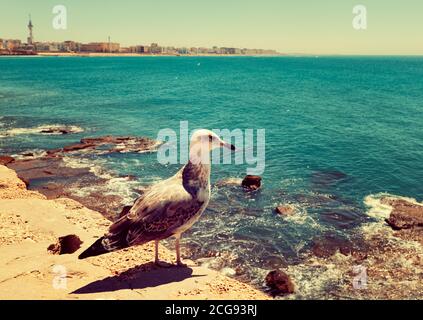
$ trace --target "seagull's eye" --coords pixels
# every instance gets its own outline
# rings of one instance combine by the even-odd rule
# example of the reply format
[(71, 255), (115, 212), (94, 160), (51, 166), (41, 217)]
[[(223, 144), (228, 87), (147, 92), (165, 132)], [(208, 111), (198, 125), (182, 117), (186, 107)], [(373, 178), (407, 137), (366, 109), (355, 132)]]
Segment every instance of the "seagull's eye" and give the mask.
[(212, 142), (213, 140), (213, 136), (211, 135), (209, 135), (209, 142)]

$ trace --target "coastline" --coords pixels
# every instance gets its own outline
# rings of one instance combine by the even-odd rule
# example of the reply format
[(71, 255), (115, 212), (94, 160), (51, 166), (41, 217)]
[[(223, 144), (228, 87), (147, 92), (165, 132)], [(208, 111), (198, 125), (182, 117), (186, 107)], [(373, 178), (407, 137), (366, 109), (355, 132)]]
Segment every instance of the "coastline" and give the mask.
[[(103, 256), (95, 257), (82, 261), (77, 259), (77, 254), (107, 230), (110, 222), (99, 213), (88, 209), (76, 201), (65, 198), (50, 200), (38, 192), (27, 190), (25, 183), (19, 179), (14, 171), (0, 164), (0, 217), (1, 221), (0, 232), (0, 255), (4, 263), (0, 277), (0, 299), (163, 299), (270, 299), (267, 295), (246, 284), (230, 278), (208, 268), (196, 266), (193, 262), (188, 260), (188, 268), (173, 268), (163, 269), (155, 267), (151, 262), (154, 254), (153, 245), (149, 244), (119, 251)], [(83, 242), (81, 248), (73, 254), (54, 255), (46, 249), (60, 237), (75, 233)], [(174, 260), (173, 253), (161, 245), (160, 250), (161, 257), (169, 261)]]
[(0, 55), (0, 57), (63, 57), (281, 57), (288, 56), (285, 54), (270, 54), (272, 55), (262, 54), (253, 55), (243, 54), (198, 54), (194, 55), (188, 54), (177, 54), (179, 55), (171, 54), (149, 54), (127, 53), (98, 53), (94, 52), (80, 53), (54, 52), (39, 52), (35, 55)]
[[(48, 192), (27, 190), (28, 177), (18, 178), (15, 168), (21, 161), (27, 169), (36, 164), (29, 160), (15, 160), (0, 168), (0, 255), (6, 262), (0, 274), (0, 298), (5, 299), (21, 298), (26, 299), (250, 299), (271, 299), (268, 295), (243, 282), (225, 276), (223, 269), (217, 267), (222, 258), (199, 259), (200, 267), (188, 259), (189, 268), (158, 269), (152, 263), (154, 249), (152, 244), (136, 247), (81, 261), (77, 259), (78, 253), (104, 233), (111, 222), (89, 203), (67, 195), (53, 196)], [(369, 220), (356, 228), (349, 239), (338, 238), (335, 234), (328, 232), (313, 240), (310, 252), (306, 253), (300, 263), (289, 265), (284, 269), (295, 285), (295, 293), (287, 295), (281, 295), (281, 299), (417, 299), (423, 297), (422, 269), (423, 253), (423, 204), (413, 199), (386, 194), (368, 195), (364, 200)], [(73, 254), (53, 255), (47, 252), (48, 247), (57, 242), (58, 237), (75, 234), (84, 242), (79, 250)], [(55, 290), (51, 285), (57, 276), (53, 269), (58, 267), (66, 267), (68, 283), (66, 289)], [(363, 290), (354, 288), (357, 267), (366, 269), (366, 286)], [(174, 261), (173, 252), (161, 245), (160, 256), (167, 261)], [(101, 198), (101, 204), (108, 206), (111, 199)], [(11, 296), (9, 288), (13, 286), (19, 289)], [(46, 159), (50, 166), (51, 174), (55, 173), (55, 167)]]

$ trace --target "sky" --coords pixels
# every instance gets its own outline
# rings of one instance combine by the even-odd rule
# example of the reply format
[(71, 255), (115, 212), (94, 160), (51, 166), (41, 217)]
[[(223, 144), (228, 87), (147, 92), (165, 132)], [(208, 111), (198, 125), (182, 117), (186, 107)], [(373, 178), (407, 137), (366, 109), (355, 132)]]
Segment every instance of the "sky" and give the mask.
[[(125, 46), (157, 42), (161, 45), (172, 46), (201, 47), (223, 46), (232, 47), (274, 49), (282, 53), (297, 54), (351, 54), (374, 55), (423, 55), (423, 0), (207, 0), (18, 0), (0, 0), (0, 38), (13, 38), (25, 40), (27, 35), (28, 14), (32, 15), (35, 41), (58, 41), (73, 40), (81, 42), (107, 41), (109, 35), (112, 42), (118, 42)], [(67, 30), (55, 30), (51, 24), (55, 15), (52, 12), (54, 5), (64, 5), (67, 10)], [(353, 8), (357, 5), (364, 5), (367, 10), (367, 30), (357, 30), (353, 28)]]

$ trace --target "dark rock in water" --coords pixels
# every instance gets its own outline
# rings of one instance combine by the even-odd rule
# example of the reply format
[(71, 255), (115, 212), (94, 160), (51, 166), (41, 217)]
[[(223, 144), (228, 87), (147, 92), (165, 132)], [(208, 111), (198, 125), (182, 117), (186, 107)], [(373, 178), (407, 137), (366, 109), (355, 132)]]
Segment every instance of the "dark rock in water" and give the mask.
[(261, 186), (261, 182), (262, 178), (260, 176), (248, 175), (243, 179), (242, 184), (242, 186), (247, 189), (250, 190), (256, 190), (260, 188)]
[(290, 200), (295, 203), (298, 203), (305, 207), (314, 208), (319, 208), (336, 205), (337, 201), (333, 200), (330, 196), (326, 195), (316, 194), (294, 194), (289, 196), (292, 198)]
[(290, 294), (294, 293), (295, 289), (295, 288), (294, 284), (289, 276), (284, 272), (280, 270), (276, 270), (269, 272), (265, 279), (265, 281), (266, 285), (270, 288), (269, 293), (274, 297), (278, 295), (283, 295)]
[(13, 157), (9, 156), (0, 156), (0, 165), (6, 165), (15, 161), (15, 159)]
[(59, 149), (52, 149), (45, 152), (49, 155), (53, 155), (61, 152), (64, 150), (61, 148), (57, 148)]
[(40, 133), (51, 134), (67, 134), (72, 133), (72, 131), (68, 129), (64, 128), (47, 128), (49, 129), (44, 129), (40, 131)]
[(327, 224), (332, 225), (338, 229), (351, 229), (355, 227), (361, 223), (364, 219), (363, 215), (361, 211), (355, 208), (351, 208), (347, 207), (348, 208), (326, 208), (319, 211), (319, 220)]
[(22, 156), (27, 157), (34, 157), (34, 153), (30, 152), (22, 154)]
[(316, 171), (312, 173), (311, 180), (314, 185), (321, 186), (328, 186), (336, 183), (347, 178), (346, 174), (340, 171), (334, 170), (324, 170), (320, 171)]
[(314, 255), (321, 258), (327, 258), (333, 255), (338, 251), (345, 255), (350, 255), (353, 251), (353, 244), (349, 240), (334, 234), (326, 234), (316, 238), (312, 242), (312, 247), (311, 249)]
[(64, 152), (68, 152), (81, 150), (90, 148), (94, 148), (95, 146), (94, 144), (82, 143), (77, 143), (79, 144), (68, 145), (70, 146), (65, 146), (63, 149)]
[(80, 140), (80, 142), (75, 144), (66, 146), (62, 149), (51, 150), (49, 154), (53, 154), (63, 152), (71, 152), (83, 150), (100, 150), (107, 153), (139, 152), (152, 151), (159, 144), (155, 140), (145, 137), (124, 137), (106, 136), (101, 137), (89, 138), (84, 138)]
[(280, 215), (285, 216), (293, 215), (295, 211), (295, 208), (293, 206), (289, 205), (279, 205), (275, 210), (276, 213)]
[(72, 254), (78, 250), (83, 242), (82, 242), (78, 236), (74, 235), (66, 235), (68, 236), (59, 237), (58, 242), (54, 244), (52, 244), (46, 249), (51, 253), (56, 255), (67, 254)]

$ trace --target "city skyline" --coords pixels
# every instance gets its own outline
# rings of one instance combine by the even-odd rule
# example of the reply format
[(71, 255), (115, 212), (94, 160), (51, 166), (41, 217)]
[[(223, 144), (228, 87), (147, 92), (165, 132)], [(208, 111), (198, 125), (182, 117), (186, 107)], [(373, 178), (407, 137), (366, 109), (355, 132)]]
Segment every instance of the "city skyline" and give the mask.
[(33, 55), (45, 53), (48, 54), (88, 54), (92, 53), (123, 54), (172, 55), (277, 55), (281, 54), (274, 50), (247, 48), (223, 47), (214, 46), (210, 48), (206, 47), (184, 47), (162, 46), (157, 43), (151, 43), (150, 45), (140, 44), (123, 47), (119, 43), (111, 42), (110, 35), (107, 42), (96, 42), (82, 43), (71, 40), (67, 40), (59, 42), (45, 41), (36, 41), (34, 37), (34, 26), (32, 22), (31, 14), (30, 13), (27, 27), (28, 29), (28, 35), (26, 43), (20, 39), (0, 38), (0, 55)]
[[(8, 14), (3, 16), (0, 22), (1, 37), (5, 38), (26, 40), (29, 31), (21, 26), (28, 24), (28, 14), (31, 14), (34, 25), (34, 41), (48, 42), (59, 42), (70, 40), (84, 43), (97, 42), (108, 42), (108, 37), (124, 46), (154, 43), (177, 47), (223, 47), (272, 49), (282, 53), (327, 54), (402, 54), (419, 55), (423, 54), (423, 43), (421, 39), (423, 2), (415, 0), (409, 0), (406, 5), (399, 1), (394, 1), (388, 4), (382, 0), (347, 1), (324, 0), (313, 3), (303, 0), (296, 1), (268, 0), (259, 1), (249, 0), (216, 1), (204, 3), (192, 0), (182, 0), (177, 3), (168, 0), (148, 1), (98, 1), (64, 0), (59, 3), (67, 6), (68, 28), (64, 30), (55, 30), (52, 26), (53, 14), (52, 9), (58, 2), (49, 0), (35, 2), (27, 0), (0, 0), (0, 9)], [(359, 4), (365, 5), (368, 11), (368, 30), (355, 30), (352, 25), (354, 16), (353, 7)]]

